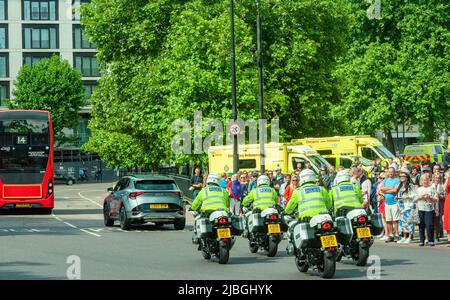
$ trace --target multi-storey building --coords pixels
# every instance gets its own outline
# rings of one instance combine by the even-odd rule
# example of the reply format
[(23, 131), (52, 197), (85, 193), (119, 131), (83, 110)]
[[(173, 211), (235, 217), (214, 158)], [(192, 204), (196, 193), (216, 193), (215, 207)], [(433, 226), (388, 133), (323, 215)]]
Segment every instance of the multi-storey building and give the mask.
[(98, 63), (95, 57), (96, 52), (95, 45), (89, 42), (80, 23), (79, 7), (83, 3), (90, 2), (86, 0), (0, 0), (0, 107), (4, 107), (3, 99), (12, 97), (12, 92), (14, 88), (14, 81), (21, 67), (25, 64), (32, 66), (42, 59), (56, 54), (69, 61), (71, 65), (81, 72), (85, 91), (86, 105), (81, 112), (83, 121), (75, 134), (79, 135), (82, 142), (87, 139), (88, 131), (86, 127), (87, 121), (90, 111), (89, 98), (96, 87), (100, 75)]

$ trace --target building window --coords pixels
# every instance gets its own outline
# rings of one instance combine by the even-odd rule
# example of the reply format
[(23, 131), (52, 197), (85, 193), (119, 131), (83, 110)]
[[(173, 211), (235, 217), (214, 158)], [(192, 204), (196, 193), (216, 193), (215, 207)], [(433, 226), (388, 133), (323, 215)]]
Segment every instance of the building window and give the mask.
[(30, 66), (31, 67), (33, 66), (43, 59), (49, 58), (53, 55), (59, 55), (58, 53), (54, 52), (49, 52), (45, 53), (23, 53), (23, 62), (24, 66), (26, 64)]
[(4, 49), (8, 48), (8, 25), (6, 24), (0, 24), (0, 49)]
[(6, 20), (8, 19), (7, 12), (8, 8), (7, 10), (7, 0), (0, 0), (0, 20)]
[(72, 0), (72, 19), (78, 21), (81, 19), (80, 10), (81, 5), (92, 2), (89, 0)]
[(4, 100), (9, 98), (9, 82), (5, 81), (0, 81), (0, 106), (3, 106), (4, 104)]
[(81, 25), (77, 24), (73, 26), (73, 45), (74, 49), (94, 49), (96, 48), (95, 44), (89, 42), (89, 41)]
[(95, 57), (95, 53), (74, 53), (74, 67), (80, 71), (83, 77), (98, 77), (100, 76), (98, 63)]
[(4, 78), (9, 77), (9, 65), (8, 61), (9, 61), (8, 53), (0, 53), (0, 77)]
[(98, 84), (97, 81), (84, 81), (83, 83), (85, 90), (85, 94), (86, 104), (89, 104), (89, 99), (97, 87)]
[(58, 49), (58, 25), (23, 25), (23, 49)]
[(22, 15), (23, 20), (58, 20), (58, 12), (57, 14), (58, 9), (57, 5), (58, 1), (56, 0), (22, 0), (22, 7), (23, 17)]

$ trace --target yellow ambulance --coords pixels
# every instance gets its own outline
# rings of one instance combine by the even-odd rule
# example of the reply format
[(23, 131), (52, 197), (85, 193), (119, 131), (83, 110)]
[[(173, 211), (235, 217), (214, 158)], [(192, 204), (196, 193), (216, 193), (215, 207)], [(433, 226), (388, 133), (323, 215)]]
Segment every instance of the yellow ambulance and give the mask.
[[(265, 166), (266, 170), (275, 170), (276, 167), (281, 167), (283, 173), (292, 173), (300, 163), (304, 168), (306, 162), (310, 162), (312, 168), (315, 173), (319, 174), (320, 167), (325, 166), (328, 170), (331, 166), (319, 153), (310, 147), (280, 143), (269, 143), (265, 145)], [(229, 173), (233, 171), (233, 145), (226, 146), (213, 146), (208, 149), (209, 165), (209, 172), (220, 174), (224, 172)], [(259, 144), (239, 145), (239, 171), (245, 171), (260, 170), (260, 149)]]
[(436, 143), (414, 143), (416, 144), (409, 145), (405, 147), (404, 151), (403, 160), (413, 163), (419, 163), (423, 161), (428, 161), (432, 163), (444, 163), (448, 162), (449, 156), (446, 149), (442, 144)]
[(383, 161), (390, 159), (395, 159), (395, 157), (378, 139), (365, 135), (360, 135), (358, 136), (341, 136), (317, 138), (309, 138), (292, 140), (292, 144), (309, 146), (316, 150), (321, 155), (332, 155), (355, 156), (361, 156), (369, 160), (374, 160), (379, 157)]

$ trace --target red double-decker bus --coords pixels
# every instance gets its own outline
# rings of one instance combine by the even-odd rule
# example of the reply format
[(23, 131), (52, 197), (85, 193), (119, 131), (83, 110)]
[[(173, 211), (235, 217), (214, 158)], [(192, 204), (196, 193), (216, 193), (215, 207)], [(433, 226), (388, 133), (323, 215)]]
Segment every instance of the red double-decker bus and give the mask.
[(0, 111), (0, 209), (15, 209), (24, 208), (40, 209), (45, 213), (51, 213), (54, 206), (54, 178), (53, 155), (53, 133), (50, 113), (48, 111), (22, 110), (10, 110), (8, 111)]

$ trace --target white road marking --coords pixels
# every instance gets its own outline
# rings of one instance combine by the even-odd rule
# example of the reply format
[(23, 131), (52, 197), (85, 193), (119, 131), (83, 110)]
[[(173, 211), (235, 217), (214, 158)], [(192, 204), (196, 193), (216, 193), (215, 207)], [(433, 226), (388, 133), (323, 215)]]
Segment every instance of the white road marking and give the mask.
[(52, 212), (52, 216), (57, 220), (67, 225), (72, 228), (77, 229), (88, 234), (98, 237), (101, 237), (101, 235), (96, 234), (87, 230), (80, 228), (70, 223), (63, 220), (57, 216), (53, 213)]
[(99, 235), (84, 229), (79, 229), (82, 231), (89, 234), (99, 237), (101, 237), (101, 235)]
[(63, 223), (73, 228), (77, 229), (78, 228), (74, 225), (64, 221)]
[(81, 198), (82, 198), (88, 201), (89, 201), (94, 204), (102, 208), (103, 208), (103, 206), (97, 202), (89, 198), (82, 195), (80, 191), (78, 194)]

